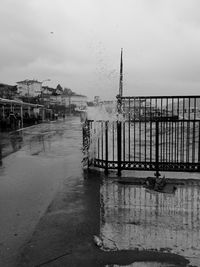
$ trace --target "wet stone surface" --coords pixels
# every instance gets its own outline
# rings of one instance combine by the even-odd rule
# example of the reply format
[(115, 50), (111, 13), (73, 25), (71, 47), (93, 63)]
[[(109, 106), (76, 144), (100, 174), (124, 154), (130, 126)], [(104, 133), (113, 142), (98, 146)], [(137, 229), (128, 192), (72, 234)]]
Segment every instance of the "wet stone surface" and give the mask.
[[(129, 265), (124, 265), (122, 266), (125, 267), (176, 267), (176, 265), (172, 264), (163, 263), (157, 262), (135, 262)], [(104, 267), (121, 267), (122, 265), (121, 266), (119, 265), (107, 265)]]
[[(136, 249), (140, 251), (147, 250), (167, 252), (171, 252), (188, 258), (193, 265), (200, 266), (200, 245), (199, 241), (200, 235), (200, 182), (177, 186), (177, 190), (172, 194), (160, 193), (146, 189), (140, 185), (127, 185), (111, 181), (104, 181), (101, 190), (101, 235), (105, 248), (113, 250)], [(150, 265), (128, 265), (131, 266), (158, 266), (149, 264)]]

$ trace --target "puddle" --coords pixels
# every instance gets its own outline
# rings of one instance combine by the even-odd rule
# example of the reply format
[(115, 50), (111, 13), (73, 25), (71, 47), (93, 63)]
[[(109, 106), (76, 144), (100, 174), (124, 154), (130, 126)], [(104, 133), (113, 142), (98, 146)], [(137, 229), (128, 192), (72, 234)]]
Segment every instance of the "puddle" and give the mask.
[[(192, 265), (200, 266), (200, 183), (181, 185), (177, 185), (174, 194), (165, 194), (148, 191), (143, 187), (139, 185), (127, 185), (109, 181), (105, 181), (101, 188), (101, 237), (106, 248), (112, 250), (118, 249), (119, 250), (149, 250), (174, 253), (182, 256), (188, 259)], [(127, 266), (174, 266), (172, 265), (155, 265), (155, 263), (143, 263), (139, 262)]]
[(123, 267), (121, 266), (126, 267), (176, 267), (177, 265), (168, 264), (164, 263), (154, 262), (135, 262), (129, 265), (107, 265), (104, 267)]

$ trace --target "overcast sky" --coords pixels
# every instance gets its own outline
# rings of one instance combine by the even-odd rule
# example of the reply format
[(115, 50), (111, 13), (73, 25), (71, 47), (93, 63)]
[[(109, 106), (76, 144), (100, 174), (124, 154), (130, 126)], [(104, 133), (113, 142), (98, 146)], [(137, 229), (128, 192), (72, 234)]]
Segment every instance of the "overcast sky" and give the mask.
[(78, 93), (86, 95), (91, 99), (96, 95), (100, 95), (104, 99), (114, 98), (118, 92), (119, 78), (120, 52), (122, 46), (124, 50), (124, 95), (155, 95), (200, 94), (200, 0), (194, 0), (55, 0), (1, 0), (0, 15), (0, 30), (1, 34), (0, 49), (0, 82), (11, 84), (21, 80), (33, 78), (39, 80), (51, 79), (52, 80), (43, 84), (55, 87), (59, 82), (63, 87), (67, 87)]

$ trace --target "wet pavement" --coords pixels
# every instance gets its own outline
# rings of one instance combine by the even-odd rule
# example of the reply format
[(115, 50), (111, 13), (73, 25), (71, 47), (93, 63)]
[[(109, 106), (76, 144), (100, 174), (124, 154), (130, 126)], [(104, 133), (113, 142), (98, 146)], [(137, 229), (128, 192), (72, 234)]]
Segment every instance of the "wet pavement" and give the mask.
[(18, 255), (21, 247), (31, 236), (38, 222), (51, 202), (59, 188), (63, 179), (67, 173), (66, 168), (66, 163), (69, 157), (74, 160), (72, 153), (74, 144), (71, 140), (76, 141), (76, 146), (81, 146), (80, 133), (80, 127), (79, 118), (66, 120), (63, 124), (63, 121), (37, 125), (24, 129), (25, 130), (9, 133), (1, 133), (1, 154), (3, 157), (0, 172), (0, 212), (1, 216), (0, 223), (0, 266), (16, 266), (16, 258)]
[[(108, 179), (94, 172), (88, 173), (83, 173), (81, 161), (82, 132), (79, 118), (68, 118), (64, 121), (60, 121), (38, 125), (20, 131), (2, 135), (1, 144), (2, 164), (0, 170), (0, 210), (1, 214), (0, 227), (0, 266), (10, 267), (19, 266), (59, 266), (116, 267), (120, 266), (143, 267), (156, 267), (189, 266), (189, 263), (200, 267), (199, 226), (200, 215), (199, 208), (200, 183), (196, 180), (176, 185), (177, 189), (174, 194), (165, 194), (148, 191), (138, 183), (120, 183), (117, 178)], [(103, 243), (101, 248), (96, 246), (93, 239), (94, 235), (100, 237)]]
[(135, 184), (122, 184), (121, 181), (106, 181), (101, 188), (101, 198), (102, 202), (101, 217), (101, 234), (105, 248), (122, 250), (124, 249), (150, 250), (168, 252), (172, 252), (185, 257), (190, 260), (192, 265), (200, 266), (200, 245), (199, 241), (200, 237), (200, 181), (188, 181), (179, 179), (179, 184), (173, 184), (177, 188), (173, 194), (161, 193), (151, 190), (146, 189), (141, 185)]

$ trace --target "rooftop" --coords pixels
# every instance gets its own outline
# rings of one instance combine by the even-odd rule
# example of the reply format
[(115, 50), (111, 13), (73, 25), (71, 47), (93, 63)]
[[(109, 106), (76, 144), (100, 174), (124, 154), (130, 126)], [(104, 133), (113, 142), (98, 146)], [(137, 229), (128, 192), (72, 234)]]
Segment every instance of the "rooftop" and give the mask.
[(29, 80), (28, 79), (21, 81), (15, 83), (19, 84), (27, 84), (25, 85), (29, 84), (38, 83), (43, 83), (36, 80), (32, 79), (34, 80)]

